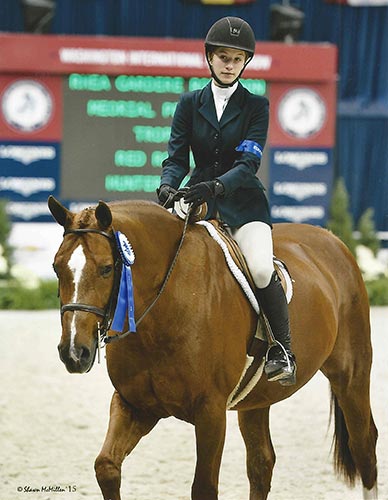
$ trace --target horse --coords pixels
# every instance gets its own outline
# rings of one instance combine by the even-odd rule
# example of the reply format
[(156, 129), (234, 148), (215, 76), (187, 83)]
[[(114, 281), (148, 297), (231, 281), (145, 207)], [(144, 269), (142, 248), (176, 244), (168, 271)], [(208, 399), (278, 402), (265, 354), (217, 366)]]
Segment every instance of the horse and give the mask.
[[(111, 402), (109, 426), (103, 446), (95, 461), (96, 478), (105, 500), (120, 500), (121, 465), (143, 436), (149, 433), (160, 419), (172, 416), (192, 424), (195, 428), (196, 446), (196, 467), (191, 489), (191, 500), (217, 500), (219, 473), (225, 437), (227, 402), (243, 371), (248, 346), (257, 327), (258, 318), (242, 289), (227, 268), (222, 250), (202, 225), (185, 221), (153, 202), (141, 201), (101, 202), (74, 214), (52, 196), (47, 202), (52, 215), (64, 229), (63, 240), (55, 256), (53, 267), (59, 279), (62, 335), (58, 346), (60, 358), (69, 372), (84, 373), (92, 368), (100, 343), (100, 336), (105, 335), (107, 368), (114, 390)], [(331, 409), (335, 419), (333, 443), (335, 471), (352, 487), (361, 478), (365, 499), (377, 496), (376, 429), (370, 405), (370, 375), (372, 359), (368, 297), (357, 263), (348, 249), (337, 237), (325, 229), (306, 224), (279, 223), (273, 229), (275, 255), (286, 263), (294, 281), (294, 294), (289, 306), (293, 348), (298, 366), (296, 385), (287, 386), (267, 381), (263, 375), (247, 396), (234, 407), (246, 450), (246, 464), (250, 490), (250, 500), (266, 500), (270, 490), (275, 458), (269, 427), (270, 406), (289, 397), (305, 385), (319, 369), (328, 378), (331, 389)], [(125, 332), (111, 329), (111, 318), (118, 294), (117, 276), (122, 266), (115, 234), (124, 234), (135, 256), (131, 272), (136, 332), (125, 323)]]

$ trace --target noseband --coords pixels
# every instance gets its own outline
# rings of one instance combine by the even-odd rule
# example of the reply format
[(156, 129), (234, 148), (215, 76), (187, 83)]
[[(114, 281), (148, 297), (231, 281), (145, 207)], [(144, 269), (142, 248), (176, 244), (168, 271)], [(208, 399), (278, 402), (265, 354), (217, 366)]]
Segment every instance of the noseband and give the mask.
[(113, 247), (114, 265), (114, 275), (113, 284), (109, 300), (107, 305), (104, 309), (93, 305), (75, 302), (62, 305), (60, 310), (61, 316), (67, 311), (82, 311), (92, 313), (103, 318), (102, 323), (98, 323), (98, 331), (99, 337), (97, 340), (99, 345), (101, 339), (106, 343), (107, 339), (107, 333), (112, 322), (112, 317), (118, 290), (121, 274), (119, 271), (121, 268), (121, 257), (116, 246), (116, 241), (113, 233), (108, 233), (101, 230), (90, 228), (86, 228), (82, 229), (69, 229), (65, 231), (63, 236), (70, 234), (74, 234), (78, 235), (88, 233), (94, 233), (102, 236), (114, 243)]

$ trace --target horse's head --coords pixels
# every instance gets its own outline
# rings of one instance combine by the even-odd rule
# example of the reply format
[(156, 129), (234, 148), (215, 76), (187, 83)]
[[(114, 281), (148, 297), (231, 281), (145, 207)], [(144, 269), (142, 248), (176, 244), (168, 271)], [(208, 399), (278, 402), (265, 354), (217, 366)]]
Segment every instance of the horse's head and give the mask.
[(54, 197), (50, 196), (48, 202), (49, 209), (57, 222), (65, 228), (63, 241), (56, 254), (53, 266), (59, 281), (59, 294), (61, 305), (62, 336), (58, 348), (61, 359), (70, 373), (83, 373), (91, 369), (95, 358), (100, 327), (109, 319), (111, 304), (111, 292), (114, 285), (115, 269), (117, 262), (112, 224), (112, 215), (108, 205), (101, 201), (96, 208), (87, 208), (78, 214), (74, 214), (63, 206)]

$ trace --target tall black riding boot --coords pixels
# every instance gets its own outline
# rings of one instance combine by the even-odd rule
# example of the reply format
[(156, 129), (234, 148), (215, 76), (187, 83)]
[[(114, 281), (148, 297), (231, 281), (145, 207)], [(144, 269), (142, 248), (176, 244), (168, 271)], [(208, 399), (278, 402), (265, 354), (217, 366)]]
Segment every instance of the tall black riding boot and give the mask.
[(291, 349), (291, 338), (287, 302), (283, 288), (279, 277), (276, 271), (273, 272), (269, 285), (265, 288), (261, 289), (257, 289), (257, 297), (260, 305), (264, 313), (267, 318), (272, 331), (273, 336), (277, 343), (269, 350), (264, 370), (269, 381), (278, 381), (283, 385), (293, 385), (296, 381), (296, 368), (295, 357)]

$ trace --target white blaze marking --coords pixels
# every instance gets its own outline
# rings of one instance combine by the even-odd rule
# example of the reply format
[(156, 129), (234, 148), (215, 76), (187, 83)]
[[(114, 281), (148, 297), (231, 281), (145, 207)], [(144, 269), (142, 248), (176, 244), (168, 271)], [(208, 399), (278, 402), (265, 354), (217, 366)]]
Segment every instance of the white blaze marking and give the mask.
[[(74, 303), (78, 301), (78, 294), (79, 286), (82, 276), (83, 271), (86, 263), (86, 258), (83, 250), (82, 245), (79, 245), (73, 252), (68, 262), (69, 269), (73, 275), (74, 289), (74, 294), (71, 301)], [(75, 353), (75, 344), (74, 344), (76, 332), (75, 323), (76, 311), (74, 311), (70, 329), (70, 347), (69, 351), (70, 355), (74, 361), (78, 361), (78, 358)]]

